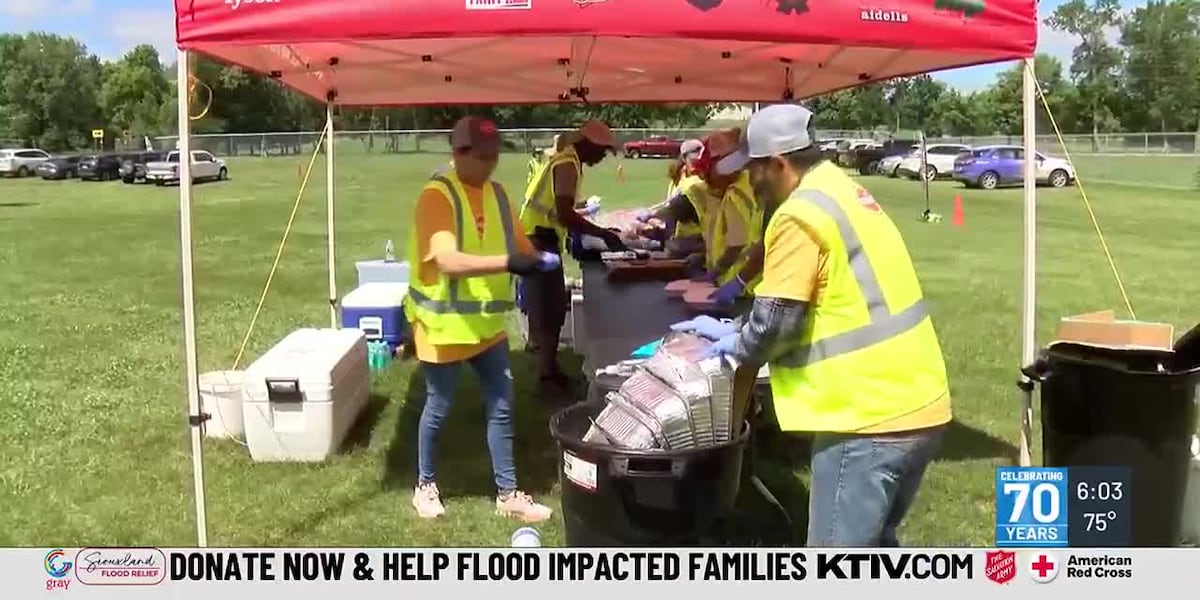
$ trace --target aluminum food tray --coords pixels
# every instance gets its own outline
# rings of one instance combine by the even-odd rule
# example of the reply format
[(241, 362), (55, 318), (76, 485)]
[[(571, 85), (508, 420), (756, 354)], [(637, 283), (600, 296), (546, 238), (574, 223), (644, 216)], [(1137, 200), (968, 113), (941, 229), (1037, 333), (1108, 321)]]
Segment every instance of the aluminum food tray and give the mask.
[(665, 442), (665, 449), (672, 450), (687, 449), (695, 446), (696, 438), (692, 424), (689, 404), (674, 391), (671, 387), (648, 371), (642, 369), (623, 384), (618, 393), (628, 404), (644, 412), (647, 417), (654, 420)]
[(655, 431), (635, 409), (626, 408), (624, 401), (616, 398), (617, 394), (609, 392), (608, 397), (609, 403), (594, 421), (592, 426), (582, 440), (588, 443), (607, 444), (629, 449), (652, 449), (661, 447), (661, 441)]

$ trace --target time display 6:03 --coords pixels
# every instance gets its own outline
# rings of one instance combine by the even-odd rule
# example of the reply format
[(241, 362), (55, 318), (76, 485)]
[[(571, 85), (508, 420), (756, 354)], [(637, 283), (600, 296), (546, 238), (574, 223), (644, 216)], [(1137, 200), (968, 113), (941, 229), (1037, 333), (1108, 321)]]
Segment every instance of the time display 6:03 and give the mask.
[(1123, 486), (1122, 482), (1113, 482), (1103, 481), (1092, 484), (1085, 481), (1077, 483), (1077, 499), (1084, 500), (1116, 501), (1123, 499)]

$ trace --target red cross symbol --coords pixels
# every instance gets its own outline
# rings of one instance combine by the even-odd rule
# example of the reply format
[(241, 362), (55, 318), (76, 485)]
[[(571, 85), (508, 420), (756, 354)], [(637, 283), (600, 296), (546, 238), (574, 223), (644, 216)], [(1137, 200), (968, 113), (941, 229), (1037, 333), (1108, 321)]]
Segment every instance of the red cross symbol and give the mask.
[(1033, 570), (1037, 571), (1039, 578), (1046, 578), (1048, 573), (1055, 569), (1055, 564), (1049, 561), (1046, 555), (1040, 555), (1037, 561), (1032, 564), (1031, 566)]

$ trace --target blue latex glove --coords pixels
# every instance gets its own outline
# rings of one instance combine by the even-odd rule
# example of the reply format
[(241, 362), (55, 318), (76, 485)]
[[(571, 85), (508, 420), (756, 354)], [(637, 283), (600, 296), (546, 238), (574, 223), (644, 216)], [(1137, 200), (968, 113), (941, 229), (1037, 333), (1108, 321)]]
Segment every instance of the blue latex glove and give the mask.
[(744, 291), (745, 287), (737, 277), (718, 288), (709, 298), (715, 301), (719, 306), (726, 307), (731, 305), (741, 296)]
[(636, 213), (635, 218), (638, 221), (644, 223), (648, 221), (653, 215), (652, 211), (648, 210), (641, 210)]
[(707, 349), (704, 356), (707, 358), (722, 356), (730, 354), (734, 351), (738, 335), (736, 331), (719, 339)]
[(549, 272), (561, 268), (561, 257), (557, 254), (546, 252), (540, 252), (539, 257), (538, 270), (544, 272)]
[(719, 276), (719, 274), (714, 272), (704, 271), (706, 272), (701, 273), (692, 278), (692, 281), (696, 282), (700, 282), (712, 284), (715, 283)]
[(670, 326), (671, 331), (693, 333), (709, 340), (715, 341), (737, 332), (736, 325), (731, 321), (722, 321), (706, 315), (702, 315), (692, 319), (674, 324)]

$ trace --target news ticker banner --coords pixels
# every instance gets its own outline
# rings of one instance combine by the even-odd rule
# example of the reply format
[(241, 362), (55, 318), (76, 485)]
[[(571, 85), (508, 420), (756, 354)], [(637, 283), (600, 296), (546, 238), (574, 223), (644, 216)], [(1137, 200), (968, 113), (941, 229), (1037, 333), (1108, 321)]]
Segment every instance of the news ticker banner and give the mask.
[(1133, 526), (1132, 468), (1096, 466), (1060, 468), (1020, 467), (998, 467), (996, 473), (995, 503), (996, 515), (995, 545), (1004, 548), (1123, 547), (1131, 546)]
[(1200, 564), (1200, 549), (976, 550), (962, 549), (846, 550), (830, 549), (653, 549), (639, 550), (546, 548), (530, 549), (354, 549), (340, 548), (290, 549), (52, 548), (0, 550), (0, 567), (6, 597), (26, 599), (64, 594), (82, 598), (170, 598), (199, 600), (252, 598), (285, 585), (289, 599), (328, 598), (330, 592), (350, 592), (357, 598), (394, 598), (426, 592), (519, 593), (524, 597), (579, 600), (611, 597), (615, 588), (688, 594), (688, 598), (719, 598), (727, 600), (731, 590), (794, 594), (796, 586), (834, 593), (851, 589), (890, 594), (917, 587), (930, 598), (943, 597), (960, 600), (964, 591), (976, 598), (1021, 589), (1020, 593), (1060, 600), (1062, 592), (1109, 593), (1124, 590), (1146, 592), (1186, 589), (1194, 584), (1195, 567)]

